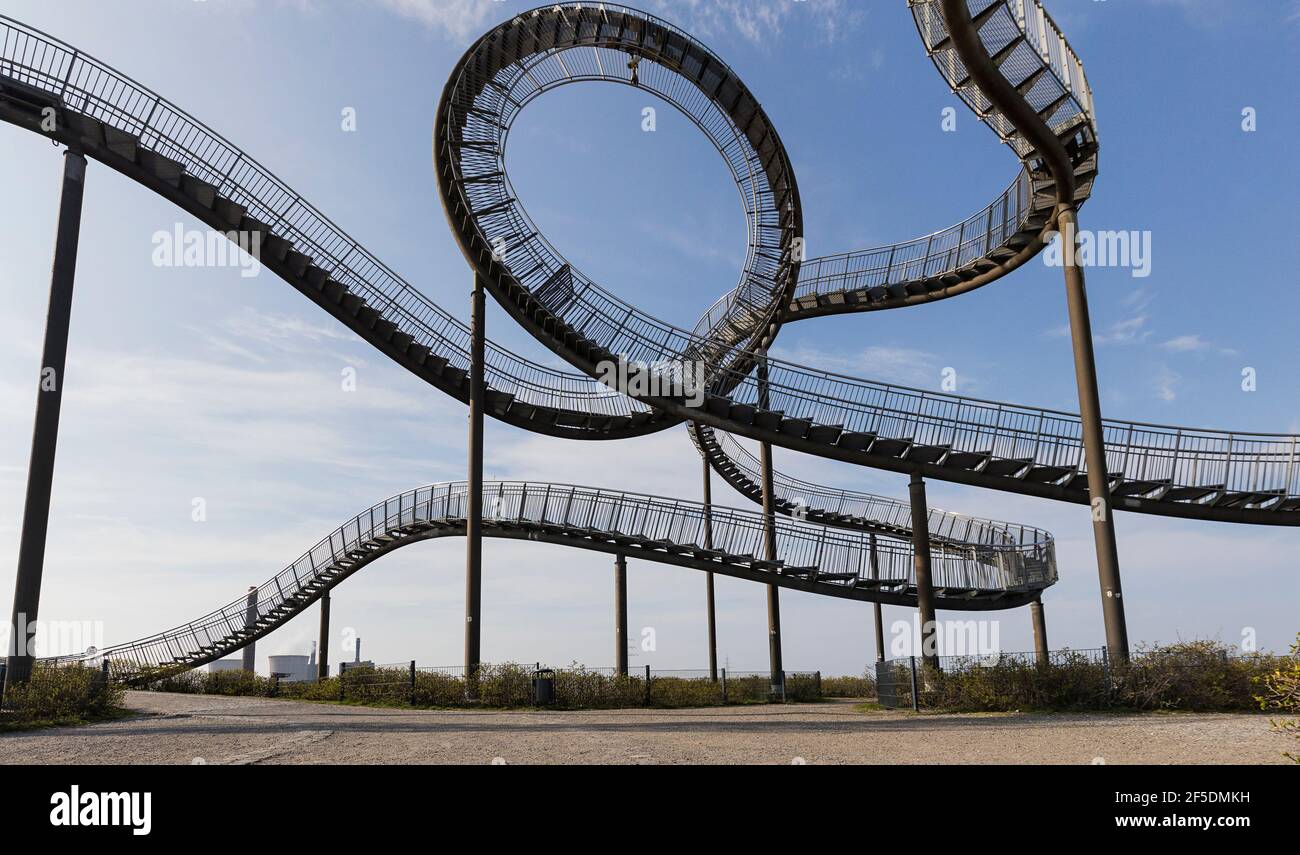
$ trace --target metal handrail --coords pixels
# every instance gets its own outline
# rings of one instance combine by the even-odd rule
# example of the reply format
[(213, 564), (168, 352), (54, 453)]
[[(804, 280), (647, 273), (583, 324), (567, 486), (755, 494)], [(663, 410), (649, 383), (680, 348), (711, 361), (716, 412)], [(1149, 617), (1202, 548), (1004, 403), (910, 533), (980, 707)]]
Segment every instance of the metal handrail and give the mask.
[[(832, 488), (795, 478), (778, 470), (773, 470), (774, 493), (778, 503), (785, 503), (808, 512), (821, 512), (858, 518), (868, 527), (910, 532), (912, 525), (910, 503), (865, 492)], [(1055, 560), (1054, 539), (1050, 532), (1023, 524), (970, 516), (930, 506), (928, 510), (928, 529), (932, 539), (952, 545), (990, 549), (1017, 549), (1023, 546), (1035, 546)], [(700, 454), (714, 463), (728, 461), (737, 468), (741, 477), (756, 486), (761, 482), (761, 464), (754, 454), (728, 433), (700, 426), (689, 432)]]
[[(0, 14), (0, 74), (59, 96), (67, 109), (90, 116), (139, 139), (140, 145), (181, 163), (188, 173), (217, 187), (218, 192), (247, 207), (250, 217), (274, 225), (276, 233), (313, 257), (313, 262), (376, 307), (385, 307), (384, 316), (457, 368), (469, 367), (469, 326), (432, 302), (266, 168), (178, 106), (106, 64), (37, 29)], [(602, 415), (620, 415), (650, 411), (647, 406), (611, 390), (583, 374), (558, 370), (526, 359), (490, 341), (487, 345), (486, 374), (490, 388), (506, 392), (527, 403)]]
[[(393, 317), (400, 327), (460, 368), (468, 366), (468, 328), (406, 283), (253, 159), (176, 106), (109, 67), (40, 32), (0, 16), (0, 73), (60, 96), (66, 106), (140, 138), (140, 145), (181, 162), (188, 172), (215, 185), (312, 255), (318, 266)], [(770, 406), (790, 416), (882, 437), (908, 438), (916, 442), (1081, 472), (1084, 464), (1077, 415), (878, 383), (769, 359)], [(1298, 495), (1294, 435), (1190, 429), (1110, 419), (1104, 422), (1109, 465), (1118, 473), (1168, 485), (1291, 497)], [(649, 412), (650, 406), (609, 389), (583, 374), (557, 371), (490, 344), (487, 369), (489, 386), (510, 392), (523, 401), (581, 413), (616, 415)], [(714, 390), (743, 403), (757, 403), (760, 396), (748, 362), (735, 363), (730, 343), (719, 352), (712, 344), (660, 322), (624, 323), (624, 317), (605, 317), (590, 303), (589, 324), (606, 325), (615, 338), (627, 333), (649, 359), (689, 352), (708, 357)], [(1024, 62), (1040, 62), (1045, 77), (1070, 95), (1074, 118), (1093, 128), (1091, 95), (1076, 56), (1045, 14)], [(1031, 0), (994, 0), (1003, 4), (985, 27), (1025, 37), (1025, 20), (1038, 20), (1039, 5)], [(911, 0), (912, 8), (928, 50), (939, 42), (933, 3)], [(756, 328), (763, 314), (733, 295), (727, 308), (745, 328)], [(935, 50), (936, 64), (954, 86), (960, 82), (956, 66)], [(998, 487), (1004, 482), (990, 477), (983, 482)]]
[[(420, 487), (379, 502), (342, 524), (274, 577), (215, 611), (161, 633), (104, 649), (89, 657), (59, 657), (63, 660), (108, 658), (116, 672), (175, 667), (179, 657), (246, 646), (249, 627), (266, 618), (280, 624), (307, 606), (355, 563), (388, 542), (416, 536), (434, 526), (463, 523), (467, 511), (468, 485), (463, 480)], [(565, 484), (489, 480), (483, 489), (483, 520), (489, 533), (497, 528), (557, 529), (579, 536), (625, 537), (647, 546), (667, 544), (704, 551), (705, 521), (711, 526), (712, 548), (720, 567), (763, 554), (765, 516), (760, 512), (624, 491)], [(775, 575), (788, 567), (829, 577), (825, 584), (850, 586), (860, 579), (902, 591), (915, 584), (913, 555), (910, 543), (883, 538), (872, 545), (868, 535), (778, 518), (776, 525), (781, 562), (760, 568)], [(991, 595), (1044, 588), (1056, 582), (1055, 566), (1044, 563), (1039, 549), (1027, 546), (990, 555), (973, 551), (939, 551), (933, 557), (934, 586)], [(874, 551), (880, 579), (872, 576), (869, 558)], [(641, 556), (654, 561), (657, 553), (646, 550)]]

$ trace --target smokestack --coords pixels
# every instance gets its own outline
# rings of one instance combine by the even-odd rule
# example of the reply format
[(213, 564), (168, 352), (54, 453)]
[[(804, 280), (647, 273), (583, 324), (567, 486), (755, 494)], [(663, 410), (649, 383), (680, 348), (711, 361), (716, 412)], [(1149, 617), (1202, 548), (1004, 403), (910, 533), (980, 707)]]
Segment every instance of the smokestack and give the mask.
[(309, 657), (309, 666), (316, 666), (316, 658), (317, 650), (315, 641), (312, 641), (311, 646), (311, 651)]
[(358, 636), (355, 641), (355, 663), (359, 664), (361, 661), (360, 656), (361, 640)]
[[(254, 629), (259, 616), (258, 605), (258, 590), (256, 586), (249, 586), (246, 603), (245, 628), (250, 631)], [(255, 648), (255, 643), (250, 643), (242, 649), (242, 669), (251, 673), (255, 672), (255, 663), (256, 659)]]

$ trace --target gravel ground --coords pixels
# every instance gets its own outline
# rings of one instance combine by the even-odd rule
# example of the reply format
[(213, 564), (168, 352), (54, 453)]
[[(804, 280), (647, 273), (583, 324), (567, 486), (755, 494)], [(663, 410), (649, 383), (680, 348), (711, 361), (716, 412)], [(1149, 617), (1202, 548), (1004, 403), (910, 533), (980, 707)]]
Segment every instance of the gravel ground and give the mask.
[(564, 712), (424, 711), (351, 707), (264, 699), (129, 692), (126, 701), (139, 717), (82, 727), (0, 735), (0, 763), (250, 764), (255, 763), (594, 763), (610, 764), (735, 763), (1105, 763), (1279, 764), (1289, 741), (1270, 732), (1266, 716), (1238, 714), (1114, 715), (946, 715), (854, 710), (852, 702), (698, 709), (675, 711), (643, 710)]

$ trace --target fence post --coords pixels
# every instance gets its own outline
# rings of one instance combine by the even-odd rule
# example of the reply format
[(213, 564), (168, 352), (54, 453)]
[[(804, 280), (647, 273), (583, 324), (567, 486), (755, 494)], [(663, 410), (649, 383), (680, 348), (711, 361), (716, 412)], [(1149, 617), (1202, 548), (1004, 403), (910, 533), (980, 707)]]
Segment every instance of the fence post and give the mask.
[(345, 662), (340, 662), (339, 669), (339, 701), (341, 702), (345, 700), (345, 675), (347, 663)]
[(7, 668), (7, 662), (0, 659), (0, 709), (3, 709), (4, 699), (4, 687)]
[(100, 675), (100, 688), (101, 692), (106, 690), (109, 681), (110, 669), (109, 659), (106, 657), (101, 660)]
[(784, 703), (787, 701), (786, 689), (787, 681), (787, 676), (784, 669), (780, 671), (781, 681), (781, 702)]
[(416, 674), (416, 661), (411, 659), (409, 667), (409, 678), (410, 698), (409, 702), (411, 706), (415, 706)]
[(822, 682), (820, 669), (815, 673), (816, 683), (816, 697), (821, 700), (822, 697)]
[(726, 675), (726, 670), (724, 667), (721, 671), (721, 680), (722, 702), (725, 706), (728, 702), (727, 684)]
[(911, 676), (911, 683), (912, 705), (913, 711), (919, 712), (919, 700), (918, 683), (916, 667), (916, 656), (909, 656)]
[(651, 690), (650, 686), (651, 682), (651, 674), (650, 667), (647, 663), (645, 667), (645, 706), (650, 706), (651, 696)]

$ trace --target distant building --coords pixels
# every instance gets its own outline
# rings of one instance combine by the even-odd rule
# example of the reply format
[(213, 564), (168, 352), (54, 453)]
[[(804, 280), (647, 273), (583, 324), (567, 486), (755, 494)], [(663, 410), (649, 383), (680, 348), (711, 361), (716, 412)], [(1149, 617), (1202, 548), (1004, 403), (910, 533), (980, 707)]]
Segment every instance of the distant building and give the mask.
[(300, 682), (316, 680), (316, 667), (313, 656), (290, 654), (292, 655), (274, 655), (268, 657), (269, 671), (271, 676), (279, 678), (281, 682)]

